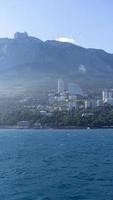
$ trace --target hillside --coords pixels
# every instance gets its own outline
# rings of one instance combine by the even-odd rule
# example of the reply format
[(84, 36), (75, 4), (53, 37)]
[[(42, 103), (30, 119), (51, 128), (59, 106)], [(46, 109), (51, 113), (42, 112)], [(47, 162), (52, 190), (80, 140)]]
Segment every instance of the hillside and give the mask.
[(78, 83), (86, 90), (91, 89), (95, 90), (96, 89), (107, 87), (112, 87), (113, 83), (113, 54), (110, 54), (102, 50), (94, 49), (86, 49), (70, 43), (64, 43), (52, 40), (44, 42), (37, 38), (31, 37), (26, 33), (22, 33), (16, 32), (13, 39), (5, 38), (0, 38), (0, 89), (2, 92), (5, 91), (10, 93), (10, 91), (21, 92), (27, 90), (36, 90), (47, 89), (56, 87), (57, 78), (61, 77), (65, 79), (64, 80)]

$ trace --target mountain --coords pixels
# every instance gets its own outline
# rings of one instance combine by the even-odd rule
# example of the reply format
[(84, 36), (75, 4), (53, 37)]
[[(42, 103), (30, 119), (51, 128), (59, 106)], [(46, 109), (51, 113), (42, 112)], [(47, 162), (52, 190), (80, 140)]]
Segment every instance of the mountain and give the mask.
[(61, 77), (68, 82), (74, 82), (79, 84), (83, 89), (88, 90), (96, 90), (107, 87), (112, 87), (113, 83), (113, 54), (110, 54), (102, 50), (96, 49), (90, 49), (81, 47), (70, 43), (66, 43), (60, 42), (53, 40), (49, 40), (44, 42), (37, 38), (29, 36), (26, 32), (22, 33), (16, 32), (13, 39), (5, 38), (0, 38), (0, 89), (1, 93), (5, 92), (10, 93), (10, 91), (14, 92), (21, 92), (27, 90), (35, 91), (37, 89), (41, 90), (45, 88), (47, 89), (56, 87), (57, 79)]

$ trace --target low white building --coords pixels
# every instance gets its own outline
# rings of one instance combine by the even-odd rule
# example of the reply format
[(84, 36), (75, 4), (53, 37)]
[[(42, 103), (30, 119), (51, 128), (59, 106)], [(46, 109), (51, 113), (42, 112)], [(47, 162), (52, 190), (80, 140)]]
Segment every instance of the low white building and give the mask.
[(57, 97), (58, 102), (63, 101), (65, 101), (66, 96), (65, 95), (61, 95)]
[(85, 100), (85, 109), (91, 108), (92, 109), (96, 107), (97, 105), (96, 106), (96, 101), (94, 100)]
[(54, 113), (48, 112), (45, 110), (41, 110), (40, 113), (43, 117), (44, 116), (51, 117), (53, 114)]
[(111, 105), (113, 105), (113, 98), (108, 98), (106, 102), (104, 103), (107, 103)]
[(102, 92), (102, 97), (103, 103), (108, 103), (112, 105), (113, 105), (112, 100), (113, 102), (113, 89), (108, 89), (110, 90), (104, 89)]
[(69, 102), (68, 102), (67, 106), (68, 110), (77, 109), (77, 102), (75, 101), (71, 101)]
[(53, 94), (48, 94), (48, 100), (50, 104), (53, 104), (55, 101), (55, 95)]
[(103, 106), (103, 101), (100, 99), (99, 98), (96, 102), (96, 106), (99, 107)]
[(29, 128), (30, 125), (28, 121), (20, 121), (17, 123), (17, 127), (21, 129), (25, 129)]

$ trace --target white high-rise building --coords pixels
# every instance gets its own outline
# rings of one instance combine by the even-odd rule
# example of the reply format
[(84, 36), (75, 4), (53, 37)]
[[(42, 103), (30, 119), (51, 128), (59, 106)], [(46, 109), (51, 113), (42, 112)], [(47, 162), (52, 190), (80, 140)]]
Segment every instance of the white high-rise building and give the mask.
[(102, 93), (102, 98), (103, 102), (107, 102), (108, 98), (108, 93), (107, 89), (104, 89)]
[(64, 81), (62, 79), (58, 79), (58, 93), (62, 94), (63, 92), (64, 94)]

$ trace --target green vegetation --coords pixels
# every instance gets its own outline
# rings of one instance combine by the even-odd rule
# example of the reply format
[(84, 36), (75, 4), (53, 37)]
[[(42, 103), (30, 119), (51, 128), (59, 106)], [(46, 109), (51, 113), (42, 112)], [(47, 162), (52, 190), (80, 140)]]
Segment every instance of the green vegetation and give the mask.
[[(38, 127), (39, 123), (42, 128), (82, 128), (89, 127), (93, 128), (104, 127), (112, 127), (113, 125), (113, 106), (106, 105), (103, 107), (94, 109), (90, 109), (84, 110), (85, 109), (80, 110), (64, 111), (55, 111), (49, 116), (41, 114), (39, 111), (18, 110), (11, 112), (3, 114), (0, 114), (0, 125), (1, 127), (9, 125), (10, 126), (15, 126), (20, 121), (28, 121), (30, 125), (30, 128), (36, 127), (37, 129)], [(36, 126), (36, 124), (38, 124), (37, 127)]]

